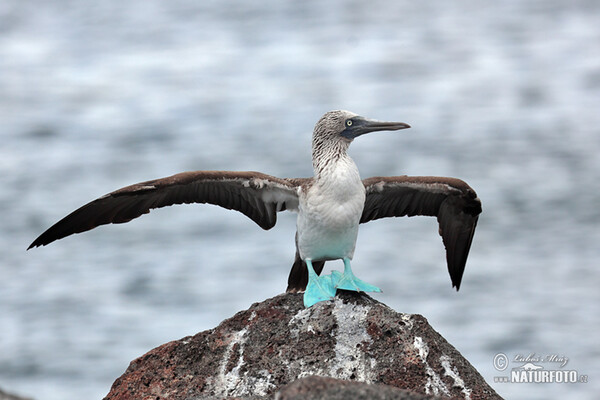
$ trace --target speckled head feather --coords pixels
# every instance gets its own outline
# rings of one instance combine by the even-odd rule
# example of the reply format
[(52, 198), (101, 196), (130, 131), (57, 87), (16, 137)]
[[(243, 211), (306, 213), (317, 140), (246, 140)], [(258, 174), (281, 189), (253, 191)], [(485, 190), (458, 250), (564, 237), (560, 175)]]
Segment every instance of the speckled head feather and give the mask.
[(343, 110), (334, 110), (326, 113), (321, 117), (315, 126), (312, 138), (312, 157), (313, 167), (316, 174), (322, 168), (324, 163), (334, 160), (346, 152), (352, 140), (341, 135), (346, 128), (346, 121), (358, 115), (349, 111)]
[(358, 115), (349, 111), (343, 110), (334, 110), (326, 113), (321, 117), (315, 126), (313, 137), (313, 142), (318, 139), (324, 139), (339, 140), (341, 132), (343, 132), (346, 128), (346, 121)]

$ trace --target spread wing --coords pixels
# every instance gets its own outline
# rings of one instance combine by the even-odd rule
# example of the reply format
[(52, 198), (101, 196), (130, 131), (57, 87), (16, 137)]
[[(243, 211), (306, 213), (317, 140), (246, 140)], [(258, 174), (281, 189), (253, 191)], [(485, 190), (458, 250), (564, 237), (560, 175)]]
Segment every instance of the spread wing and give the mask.
[(360, 222), (362, 223), (386, 217), (413, 216), (417, 215), (436, 216), (439, 224), (439, 231), (446, 249), (446, 255), (449, 273), (454, 287), (459, 288), (479, 215), (482, 211), (481, 203), (473, 189), (463, 181), (456, 178), (395, 176), (397, 177), (375, 177), (362, 180), (366, 190), (366, 198), (365, 205)]
[(282, 179), (257, 172), (201, 171), (179, 173), (170, 177), (138, 183), (116, 190), (89, 203), (76, 210), (55, 224), (39, 236), (28, 248), (42, 246), (75, 233), (83, 232), (104, 224), (115, 223), (124, 223), (147, 213), (152, 209), (183, 203), (208, 203), (239, 211), (250, 218), (265, 230), (272, 228), (276, 222), (276, 213), (287, 209), (293, 210), (298, 208), (297, 179)]

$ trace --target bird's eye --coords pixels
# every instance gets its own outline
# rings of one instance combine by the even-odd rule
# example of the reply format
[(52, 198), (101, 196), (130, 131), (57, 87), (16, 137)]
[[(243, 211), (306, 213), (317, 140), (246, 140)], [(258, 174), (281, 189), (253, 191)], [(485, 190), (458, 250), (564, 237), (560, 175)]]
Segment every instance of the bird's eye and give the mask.
[(353, 123), (352, 120), (348, 120), (347, 119), (346, 124), (348, 127), (352, 126)]

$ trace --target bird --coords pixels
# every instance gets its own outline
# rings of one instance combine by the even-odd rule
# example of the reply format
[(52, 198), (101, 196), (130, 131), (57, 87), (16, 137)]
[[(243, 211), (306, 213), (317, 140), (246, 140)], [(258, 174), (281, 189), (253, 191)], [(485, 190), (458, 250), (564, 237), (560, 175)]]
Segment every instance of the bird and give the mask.
[[(319, 302), (334, 299), (337, 289), (364, 292), (381, 292), (379, 288), (356, 277), (351, 267), (360, 224), (386, 217), (414, 216), (418, 215), (438, 217), (439, 231), (446, 250), (447, 268), (454, 288), (459, 289), (479, 215), (482, 211), (481, 202), (476, 193), (466, 182), (456, 178), (421, 176), (395, 176), (373, 177), (362, 180), (356, 165), (347, 152), (352, 141), (363, 134), (379, 131), (395, 131), (410, 128), (408, 124), (401, 122), (386, 122), (367, 118), (346, 110), (336, 110), (325, 113), (316, 123), (312, 137), (312, 164), (315, 175), (311, 178), (281, 178), (254, 171), (196, 171), (179, 173), (168, 177), (138, 183), (115, 190), (84, 205), (54, 224), (33, 241), (27, 249), (45, 245), (73, 234), (90, 230), (101, 225), (126, 223), (154, 209), (177, 204), (208, 203), (241, 212), (265, 230), (275, 227), (278, 212), (287, 210), (297, 213), (295, 242), (296, 254), (289, 276), (286, 292), (304, 292), (303, 301), (307, 308)], [(334, 270), (328, 275), (321, 275), (325, 262), (340, 259), (344, 262), (343, 274)]]

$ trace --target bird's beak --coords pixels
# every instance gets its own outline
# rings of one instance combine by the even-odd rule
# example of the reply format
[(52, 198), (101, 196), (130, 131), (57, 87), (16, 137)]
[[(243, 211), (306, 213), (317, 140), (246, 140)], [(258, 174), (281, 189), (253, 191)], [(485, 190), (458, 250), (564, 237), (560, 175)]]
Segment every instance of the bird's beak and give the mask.
[(402, 122), (387, 122), (369, 119), (361, 117), (355, 117), (350, 120), (352, 125), (346, 125), (346, 129), (341, 134), (344, 138), (353, 139), (364, 134), (376, 131), (391, 131), (410, 128), (410, 125)]

